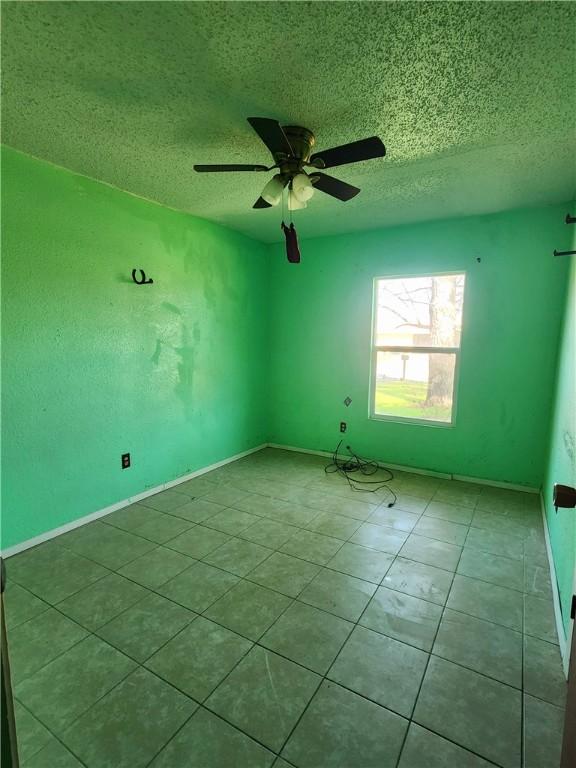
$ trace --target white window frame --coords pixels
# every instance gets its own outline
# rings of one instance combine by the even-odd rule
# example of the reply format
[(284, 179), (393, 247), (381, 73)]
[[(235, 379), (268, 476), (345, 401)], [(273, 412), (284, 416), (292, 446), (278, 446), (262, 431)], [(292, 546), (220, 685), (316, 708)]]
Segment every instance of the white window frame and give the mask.
[[(459, 381), (460, 357), (462, 344), (463, 328), (460, 337), (460, 345), (456, 347), (400, 346), (388, 345), (375, 345), (376, 335), (378, 284), (380, 280), (395, 280), (456, 275), (464, 275), (463, 316), (468, 282), (466, 270), (447, 272), (434, 272), (405, 275), (396, 275), (378, 276), (373, 279), (372, 314), (371, 359), (370, 384), (369, 391), (369, 419), (380, 421), (390, 421), (430, 427), (451, 428), (455, 425), (457, 412)], [(454, 354), (455, 358), (451, 416), (450, 422), (382, 414), (376, 414), (375, 407), (377, 360), (378, 352), (415, 353), (445, 353)]]

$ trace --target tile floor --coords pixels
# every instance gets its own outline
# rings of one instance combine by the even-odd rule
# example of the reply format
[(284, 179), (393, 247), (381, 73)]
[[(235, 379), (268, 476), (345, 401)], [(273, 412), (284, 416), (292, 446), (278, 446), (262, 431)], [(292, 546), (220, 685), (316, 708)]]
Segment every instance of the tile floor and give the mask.
[(559, 656), (541, 519), (537, 496), (398, 472), (391, 485), (399, 496), (395, 507), (388, 508), (389, 492), (355, 493), (342, 478), (323, 473), (325, 458), (267, 449), (136, 504), (9, 559), (6, 607), (22, 768), (290, 768), (516, 768), (558, 768), (565, 688)]

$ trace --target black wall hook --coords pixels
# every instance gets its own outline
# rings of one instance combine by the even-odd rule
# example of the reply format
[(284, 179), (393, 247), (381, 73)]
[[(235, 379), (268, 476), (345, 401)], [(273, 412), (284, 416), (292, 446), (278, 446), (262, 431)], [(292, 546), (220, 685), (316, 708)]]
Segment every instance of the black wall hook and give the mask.
[(576, 223), (576, 217), (571, 216), (569, 213), (566, 215), (565, 222), (567, 224), (572, 224)]
[[(138, 270), (134, 269), (132, 271), (132, 278), (135, 283), (140, 285), (145, 284), (152, 284), (153, 280), (150, 278), (146, 279), (145, 273), (142, 269)], [(139, 270), (142, 279), (137, 279), (136, 274)]]
[(563, 256), (576, 255), (576, 250), (566, 251), (557, 251), (555, 248), (554, 253), (554, 257)]

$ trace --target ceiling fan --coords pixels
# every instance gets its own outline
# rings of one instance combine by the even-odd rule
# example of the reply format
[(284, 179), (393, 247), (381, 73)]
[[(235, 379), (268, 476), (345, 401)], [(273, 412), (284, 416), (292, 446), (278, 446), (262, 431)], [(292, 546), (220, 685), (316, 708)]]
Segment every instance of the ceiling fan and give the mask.
[[(311, 153), (315, 142), (314, 134), (307, 128), (296, 126), (281, 126), (278, 121), (269, 118), (249, 117), (248, 121), (272, 154), (275, 164), (269, 167), (262, 165), (239, 165), (233, 164), (193, 165), (196, 172), (224, 172), (247, 171), (262, 172), (278, 169), (278, 173), (267, 183), (253, 208), (258, 209), (274, 206), (280, 202), (285, 186), (289, 187), (288, 204), (289, 211), (304, 208), (316, 189), (343, 201), (350, 200), (359, 193), (360, 189), (321, 172), (323, 169), (385, 156), (386, 150), (382, 141), (375, 136), (319, 152)], [(304, 168), (313, 168), (309, 175)]]

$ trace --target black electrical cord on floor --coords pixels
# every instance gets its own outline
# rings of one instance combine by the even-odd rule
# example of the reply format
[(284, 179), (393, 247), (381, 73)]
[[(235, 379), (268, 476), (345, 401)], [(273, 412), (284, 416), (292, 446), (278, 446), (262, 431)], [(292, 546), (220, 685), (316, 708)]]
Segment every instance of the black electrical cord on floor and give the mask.
[[(350, 488), (355, 491), (374, 493), (384, 488), (392, 495), (393, 501), (389, 503), (387, 507), (391, 507), (397, 502), (397, 497), (393, 490), (387, 485), (394, 477), (393, 473), (387, 468), (380, 468), (376, 461), (363, 458), (353, 452), (350, 446), (346, 446), (350, 458), (338, 456), (342, 442), (341, 439), (333, 454), (331, 463), (324, 467), (326, 474), (336, 473), (345, 478)], [(364, 476), (372, 475), (380, 469), (389, 474), (385, 479), (375, 480), (360, 479), (351, 475), (358, 473)], [(369, 485), (378, 486), (373, 488), (360, 487)]]

